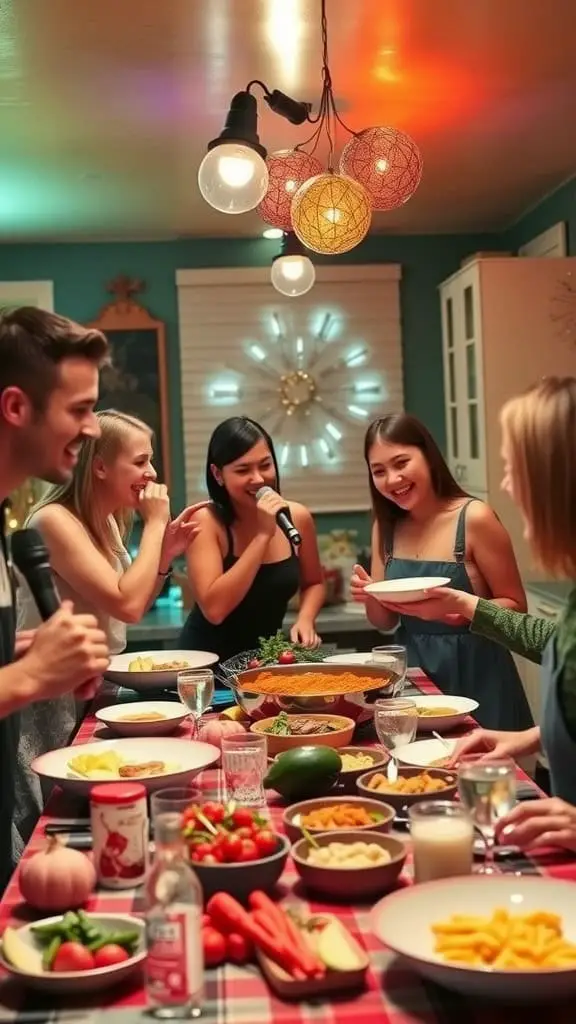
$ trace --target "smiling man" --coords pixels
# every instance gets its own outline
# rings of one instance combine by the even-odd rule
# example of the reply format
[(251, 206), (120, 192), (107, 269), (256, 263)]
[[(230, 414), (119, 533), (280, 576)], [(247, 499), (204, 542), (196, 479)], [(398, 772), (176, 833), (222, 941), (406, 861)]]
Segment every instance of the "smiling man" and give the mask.
[(0, 893), (8, 880), (11, 868), (11, 830), (14, 801), (14, 772), (18, 737), (18, 710), (28, 703), (48, 699), (73, 691), (89, 696), (91, 680), (101, 675), (109, 662), (106, 638), (92, 615), (75, 615), (70, 605), (64, 607), (23, 642), (16, 645), (14, 593), (4, 529), (4, 504), (10, 493), (31, 476), (54, 482), (66, 482), (74, 468), (83, 439), (100, 435), (94, 409), (98, 394), (98, 373), (108, 354), (108, 341), (100, 332), (86, 329), (65, 318), (31, 307), (0, 311), (0, 825)]

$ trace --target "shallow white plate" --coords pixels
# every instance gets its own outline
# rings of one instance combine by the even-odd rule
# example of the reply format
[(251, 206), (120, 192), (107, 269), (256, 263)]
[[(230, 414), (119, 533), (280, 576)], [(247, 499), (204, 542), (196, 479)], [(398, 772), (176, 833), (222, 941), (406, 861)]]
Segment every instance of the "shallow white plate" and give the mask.
[[(76, 745), (48, 752), (35, 759), (30, 766), (38, 775), (67, 790), (88, 796), (93, 785), (99, 782), (97, 778), (90, 779), (74, 774), (67, 764), (74, 757), (84, 754), (101, 754), (107, 751), (114, 751), (128, 763), (144, 763), (152, 761), (163, 761), (174, 769), (159, 775), (139, 777), (136, 781), (140, 782), (150, 791), (185, 784), (201, 771), (216, 762), (220, 756), (220, 750), (213, 745), (195, 740), (151, 737), (147, 739), (127, 738)], [(114, 781), (108, 777), (105, 781)]]
[(375, 665), (376, 663), (372, 661), (372, 656), (370, 652), (366, 653), (345, 653), (332, 655), (324, 658), (323, 661), (327, 663), (345, 665)]
[(423, 576), (419, 577), (387, 580), (368, 584), (364, 591), (381, 602), (391, 602), (396, 604), (416, 602), (427, 598), (425, 591), (444, 586), (451, 582), (449, 578), (443, 577), (428, 577)]
[[(110, 730), (119, 736), (136, 737), (167, 736), (174, 732), (189, 714), (188, 708), (180, 702), (165, 700), (167, 701), (145, 701), (130, 703), (121, 703), (108, 706), (97, 711), (96, 718), (107, 725)], [(142, 715), (153, 713), (162, 714), (163, 718), (147, 722), (143, 721), (122, 721), (122, 716), (135, 714)]]
[(431, 712), (435, 708), (454, 708), (455, 714), (435, 717), (433, 715), (419, 716), (418, 721), (418, 733), (429, 733), (435, 731), (441, 734), (446, 731), (456, 727), (464, 721), (467, 715), (471, 715), (479, 706), (478, 702), (472, 699), (460, 696), (445, 694), (429, 695), (416, 696), (413, 698), (418, 706), (428, 708)]
[[(435, 762), (449, 757), (455, 748), (457, 740), (451, 739), (446, 739), (447, 749), (438, 739), (428, 739), (400, 746), (395, 749), (394, 756), (400, 762), (408, 765), (422, 767), (429, 767)], [(420, 698), (414, 698), (417, 702)]]
[[(132, 958), (120, 964), (82, 972), (53, 972), (47, 971), (41, 974), (30, 973), (15, 968), (0, 954), (0, 963), (14, 980), (32, 989), (60, 994), (86, 993), (109, 987), (124, 981), (130, 976), (138, 972), (146, 956), (144, 936), (145, 927), (142, 920), (133, 916), (114, 913), (88, 913), (87, 917), (97, 925), (110, 932), (117, 931), (138, 930), (140, 934), (138, 951)], [(50, 924), (63, 920), (63, 914), (33, 922), (18, 929), (19, 938), (32, 949), (39, 950), (31, 931), (32, 926)]]
[[(571, 943), (576, 943), (576, 901), (574, 897), (574, 883), (547, 878), (504, 875), (459, 877), (412, 886), (386, 897), (376, 904), (371, 913), (371, 926), (378, 938), (394, 952), (407, 958), (414, 970), (437, 983), (467, 995), (522, 1002), (563, 997), (576, 992), (576, 969), (559, 968), (530, 971), (498, 970), (444, 962), (434, 951), (434, 937), (431, 931), (431, 924), (445, 920), (454, 914), (488, 916), (500, 906), (513, 914), (523, 914), (538, 910), (545, 910), (561, 915), (564, 935)], [(536, 1019), (527, 1012), (526, 1021)]]
[(122, 654), (112, 657), (104, 678), (116, 684), (139, 691), (175, 687), (177, 679), (178, 672), (186, 669), (155, 670), (147, 672), (129, 672), (129, 665), (137, 658), (152, 658), (154, 662), (162, 664), (171, 661), (186, 662), (189, 669), (195, 669), (208, 667), (218, 662), (218, 655), (212, 652), (184, 650), (159, 650), (154, 651), (142, 651)]

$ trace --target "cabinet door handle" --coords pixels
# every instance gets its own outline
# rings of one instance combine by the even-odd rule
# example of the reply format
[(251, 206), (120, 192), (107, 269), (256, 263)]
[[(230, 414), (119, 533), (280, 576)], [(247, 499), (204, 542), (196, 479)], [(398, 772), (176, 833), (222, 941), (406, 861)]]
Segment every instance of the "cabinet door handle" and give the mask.
[(559, 610), (550, 607), (544, 604), (537, 604), (536, 607), (536, 611), (541, 614), (545, 616), (554, 620), (558, 618), (559, 614)]

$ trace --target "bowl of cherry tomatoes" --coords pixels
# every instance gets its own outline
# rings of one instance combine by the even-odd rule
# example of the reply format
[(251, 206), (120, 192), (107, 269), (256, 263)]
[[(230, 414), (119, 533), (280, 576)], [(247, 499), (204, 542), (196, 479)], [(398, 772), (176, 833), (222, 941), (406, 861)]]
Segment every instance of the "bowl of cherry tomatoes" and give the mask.
[(255, 887), (264, 891), (272, 890), (284, 870), (290, 848), (289, 840), (272, 829), (270, 821), (256, 810), (229, 803), (206, 802), (201, 804), (191, 803), (182, 816), (182, 832), (187, 847), (189, 860), (201, 883), (206, 901), (217, 892), (227, 892), (243, 902)]

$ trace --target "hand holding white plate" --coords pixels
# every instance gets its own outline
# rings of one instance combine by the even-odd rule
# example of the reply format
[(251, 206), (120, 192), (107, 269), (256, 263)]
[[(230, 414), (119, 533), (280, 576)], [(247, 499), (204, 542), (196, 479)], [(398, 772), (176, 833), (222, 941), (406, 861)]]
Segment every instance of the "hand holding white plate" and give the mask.
[(426, 592), (441, 587), (445, 586), (451, 582), (449, 578), (443, 577), (432, 577), (420, 576), (386, 580), (369, 584), (365, 587), (365, 593), (382, 603), (405, 604), (425, 600), (427, 596)]

